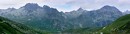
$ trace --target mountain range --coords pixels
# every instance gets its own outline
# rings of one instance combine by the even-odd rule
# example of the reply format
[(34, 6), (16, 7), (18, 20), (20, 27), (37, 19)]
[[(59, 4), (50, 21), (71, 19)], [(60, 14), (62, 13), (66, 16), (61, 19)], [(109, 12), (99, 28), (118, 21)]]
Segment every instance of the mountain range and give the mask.
[(110, 24), (106, 26), (99, 28), (86, 28), (72, 29), (66, 30), (61, 33), (74, 34), (130, 34), (130, 17), (129, 19), (130, 15), (130, 14), (126, 14), (128, 15), (125, 15), (121, 17), (120, 17), (114, 21)]
[(32, 26), (30, 27), (42, 30), (45, 30), (53, 32), (57, 31), (59, 31), (57, 32), (66, 30), (70, 29), (85, 28), (101, 27), (102, 27), (106, 26), (110, 24), (118, 18), (122, 16), (123, 16), (124, 13), (123, 13), (115, 7), (107, 5), (99, 9), (95, 10), (88, 11), (81, 8), (77, 9), (79, 10), (74, 10), (70, 12), (64, 12), (66, 13), (60, 12), (55, 8), (50, 7), (46, 5), (45, 5), (42, 7), (35, 3), (27, 3), (26, 5), (18, 9), (12, 8), (4, 9), (0, 9), (0, 16), (7, 18), (16, 22), (21, 23), (25, 25)]

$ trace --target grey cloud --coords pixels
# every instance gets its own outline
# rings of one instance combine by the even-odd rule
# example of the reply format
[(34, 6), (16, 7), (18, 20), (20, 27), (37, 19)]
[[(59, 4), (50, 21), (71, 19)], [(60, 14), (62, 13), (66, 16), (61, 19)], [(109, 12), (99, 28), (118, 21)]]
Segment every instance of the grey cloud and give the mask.
[(96, 9), (100, 8), (105, 5), (109, 5), (114, 6), (118, 8), (123, 11), (129, 9), (130, 9), (129, 5), (130, 7), (130, 1), (129, 3), (130, 0), (1, 0), (0, 3), (0, 8), (4, 8), (13, 7), (18, 8), (25, 5), (27, 3), (37, 3), (41, 6), (46, 5), (48, 5), (55, 8), (59, 9), (61, 11), (70, 11), (78, 9), (80, 7), (84, 8), (85, 9)]

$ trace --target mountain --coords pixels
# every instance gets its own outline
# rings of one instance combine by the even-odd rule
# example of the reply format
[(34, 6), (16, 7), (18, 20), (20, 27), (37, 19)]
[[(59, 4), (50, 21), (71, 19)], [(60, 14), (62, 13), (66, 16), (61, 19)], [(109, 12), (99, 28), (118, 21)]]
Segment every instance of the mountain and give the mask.
[(2, 17), (0, 17), (0, 34), (39, 34), (41, 33), (37, 31), (33, 29), (31, 29), (31, 28), (26, 26), (26, 25), (21, 24), (10, 20)]
[(66, 33), (71, 34), (69, 33), (74, 34), (78, 34), (76, 33), (81, 34), (130, 34), (130, 17), (129, 19), (130, 15), (130, 14), (126, 14), (128, 15), (125, 15), (121, 17), (120, 17), (114, 21), (113, 20), (112, 24), (110, 24), (104, 27), (98, 28), (86, 28), (72, 29), (66, 30), (61, 33)]
[(107, 6), (105, 6), (98, 10), (95, 11), (97, 12), (92, 12), (91, 11), (90, 16), (92, 15), (96, 15), (91, 17), (94, 17), (94, 22), (96, 23), (97, 22), (99, 26), (104, 26), (110, 24), (112, 23), (110, 22), (112, 22), (123, 15), (121, 11), (119, 11), (116, 7), (105, 5)]
[(43, 8), (41, 7), (37, 4), (33, 3), (29, 3), (24, 6), (20, 8), (25, 8), (25, 10), (33, 11), (38, 9), (39, 8)]
[(13, 8), (5, 9), (0, 9), (0, 16), (5, 17), (16, 22), (22, 23), (22, 24), (30, 26), (33, 28), (35, 28), (41, 30), (45, 30), (53, 32), (62, 31), (70, 29), (85, 28), (99, 27), (103, 27), (109, 24), (119, 17), (122, 16), (122, 12), (117, 9), (116, 7), (110, 6), (107, 5), (103, 7), (100, 9), (89, 11), (85, 10), (81, 8), (80, 8), (77, 10), (76, 10), (69, 12), (65, 12), (67, 13), (60, 12), (55, 8), (50, 7), (46, 5), (42, 6), (42, 7), (35, 3), (27, 3), (26, 5), (18, 9)]
[[(122, 16), (123, 16), (122, 12), (120, 11), (115, 7), (106, 5), (107, 6), (102, 7), (101, 9), (89, 11), (83, 10), (78, 11), (78, 10), (74, 12), (77, 12), (77, 13), (72, 12), (74, 11), (70, 12), (71, 15), (73, 15), (73, 13), (75, 14), (74, 15), (78, 13), (82, 13), (79, 15), (80, 16), (75, 17), (71, 18), (73, 17), (69, 18), (69, 22), (72, 23), (73, 23), (74, 26), (73, 29), (69, 29), (62, 32), (65, 33), (71, 34), (69, 33), (74, 34), (78, 33), (81, 34), (92, 34), (101, 29), (101, 28), (106, 26), (110, 24), (117, 19)], [(83, 11), (84, 12), (82, 12), (82, 11)]]
[(128, 10), (122, 13), (125, 14), (123, 15), (130, 14), (130, 11)]
[(86, 11), (87, 10), (85, 10), (81, 8), (77, 9), (79, 10), (75, 10), (70, 12), (66, 12), (65, 14), (68, 18), (72, 19), (70, 18), (76, 18), (82, 14), (82, 13)]
[[(102, 7), (101, 9), (89, 11), (84, 10), (80, 10), (69, 12), (68, 15), (67, 15), (67, 12), (66, 14), (67, 16), (70, 15), (71, 15), (70, 17), (72, 18), (67, 17), (69, 18), (68, 22), (69, 21), (71, 23), (73, 23), (75, 29), (76, 28), (81, 28), (94, 27), (103, 27), (109, 24), (111, 24), (111, 22), (112, 22), (116, 19), (122, 16), (123, 15), (121, 11), (119, 11), (116, 7), (105, 5), (107, 6)], [(72, 16), (75, 16), (76, 14), (76, 17), (71, 17)], [(77, 16), (77, 14), (78, 14), (78, 15)]]
[(49, 7), (50, 6), (45, 5), (42, 7), (38, 6), (38, 4), (33, 3), (29, 3), (24, 6), (18, 9), (13, 9), (9, 8), (11, 9), (0, 10), (0, 16), (2, 16), (14, 21), (27, 25), (31, 26), (38, 29), (44, 30), (55, 31), (65, 29), (65, 27), (71, 27), (65, 23), (65, 18), (62, 14), (64, 13), (58, 11), (57, 9)]
[[(116, 7), (107, 5), (106, 5), (99, 10), (102, 10), (107, 11), (111, 11), (116, 12), (114, 11), (119, 11)], [(108, 10), (108, 9), (109, 9), (110, 10)]]
[(98, 32), (101, 32), (105, 34), (130, 34), (130, 17), (129, 19), (130, 15), (130, 14), (123, 16), (114, 21), (113, 23), (105, 27), (101, 30)]

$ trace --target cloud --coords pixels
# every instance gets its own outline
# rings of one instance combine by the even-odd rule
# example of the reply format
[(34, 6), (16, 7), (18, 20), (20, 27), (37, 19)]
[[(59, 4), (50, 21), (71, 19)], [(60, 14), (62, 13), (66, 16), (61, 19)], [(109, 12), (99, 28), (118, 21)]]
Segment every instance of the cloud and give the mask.
[(36, 0), (1, 0), (0, 3), (0, 8), (6, 9), (7, 8), (11, 7), (18, 8), (26, 4), (27, 3), (44, 3), (45, 0), (40, 0), (34, 1)]
[(130, 7), (130, 1), (129, 3), (130, 0), (1, 0), (0, 3), (0, 9), (5, 9), (11, 7), (18, 8), (25, 5), (27, 3), (38, 3), (40, 6), (47, 5), (51, 7), (57, 8), (59, 11), (66, 11), (64, 12), (75, 10), (79, 8), (80, 7), (84, 8), (82, 9), (88, 9), (86, 10), (91, 9), (98, 9), (105, 5), (109, 5), (114, 6), (121, 10), (122, 11), (130, 9), (129, 5)]

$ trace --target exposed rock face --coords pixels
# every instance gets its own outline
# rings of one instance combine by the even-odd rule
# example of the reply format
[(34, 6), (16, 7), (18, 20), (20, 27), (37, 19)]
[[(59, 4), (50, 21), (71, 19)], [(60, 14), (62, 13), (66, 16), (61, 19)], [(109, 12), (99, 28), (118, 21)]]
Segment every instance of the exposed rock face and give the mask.
[(45, 5), (42, 7), (38, 6), (38, 4), (33, 3), (29, 3), (24, 6), (18, 9), (14, 9), (12, 8), (4, 10), (1, 9), (0, 12), (0, 16), (2, 16), (8, 18), (17, 22), (19, 22), (33, 27), (36, 28), (44, 30), (55, 31), (59, 31), (67, 29), (75, 28), (79, 28), (94, 27), (102, 27), (109, 24), (116, 19), (121, 16), (122, 16), (122, 13), (116, 8), (111, 6), (107, 6), (109, 5), (103, 7), (103, 8), (97, 10), (89, 11), (85, 10), (81, 8), (77, 9), (79, 10), (69, 12), (67, 13), (59, 12), (57, 9), (49, 7), (50, 6)]

